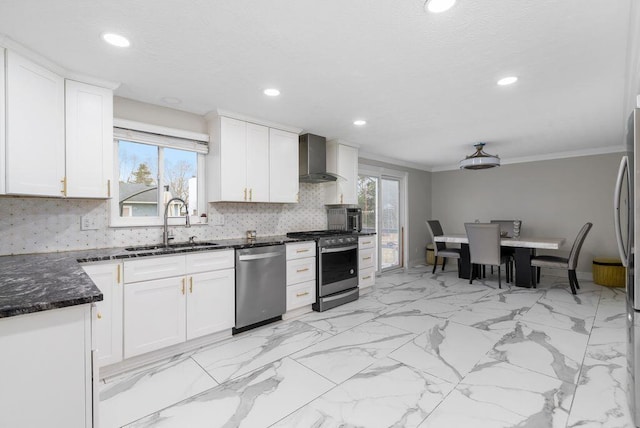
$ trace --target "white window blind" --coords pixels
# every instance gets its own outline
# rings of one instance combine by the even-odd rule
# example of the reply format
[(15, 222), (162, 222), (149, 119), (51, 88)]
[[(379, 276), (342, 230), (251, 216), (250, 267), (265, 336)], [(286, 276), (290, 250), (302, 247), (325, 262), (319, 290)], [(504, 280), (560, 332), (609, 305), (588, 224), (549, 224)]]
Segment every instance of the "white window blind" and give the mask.
[(202, 154), (208, 154), (208, 148), (209, 136), (205, 134), (160, 126), (118, 118), (114, 118), (114, 138), (140, 143), (153, 144), (164, 147), (193, 151)]

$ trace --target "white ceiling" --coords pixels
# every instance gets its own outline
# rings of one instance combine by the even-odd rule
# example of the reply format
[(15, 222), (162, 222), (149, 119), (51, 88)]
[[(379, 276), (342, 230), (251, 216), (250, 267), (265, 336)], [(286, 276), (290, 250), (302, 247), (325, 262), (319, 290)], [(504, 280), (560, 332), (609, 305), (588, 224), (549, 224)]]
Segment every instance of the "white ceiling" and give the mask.
[[(183, 101), (176, 108), (200, 114), (219, 108), (302, 128), (309, 132), (358, 144), (362, 152), (439, 169), (455, 164), (460, 158), (473, 152), (473, 142), (487, 141), (486, 151), (507, 160), (576, 151), (616, 150), (623, 142), (629, 97), (636, 70), (628, 64), (631, 0), (482, 0), (459, 0), (452, 9), (441, 14), (426, 13), (422, 0), (391, 1), (387, 0), (145, 0), (1, 0), (0, 5), (0, 32), (70, 70), (121, 83), (116, 95), (160, 105), (163, 97), (176, 97)], [(106, 31), (121, 33), (131, 39), (132, 47), (123, 50), (105, 44), (99, 36)], [(517, 75), (521, 79), (513, 86), (499, 87), (494, 82), (507, 75)], [(279, 98), (267, 98), (261, 90), (275, 86), (283, 92)], [(358, 117), (369, 122), (359, 129), (351, 124)]]

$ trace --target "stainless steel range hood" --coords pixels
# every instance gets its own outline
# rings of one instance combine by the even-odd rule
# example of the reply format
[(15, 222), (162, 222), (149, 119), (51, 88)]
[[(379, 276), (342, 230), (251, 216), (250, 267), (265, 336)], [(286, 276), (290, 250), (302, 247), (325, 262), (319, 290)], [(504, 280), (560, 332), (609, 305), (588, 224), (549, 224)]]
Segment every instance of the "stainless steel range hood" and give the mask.
[(326, 171), (326, 138), (311, 134), (299, 135), (299, 181), (306, 183), (315, 183), (332, 182), (337, 180), (338, 176)]

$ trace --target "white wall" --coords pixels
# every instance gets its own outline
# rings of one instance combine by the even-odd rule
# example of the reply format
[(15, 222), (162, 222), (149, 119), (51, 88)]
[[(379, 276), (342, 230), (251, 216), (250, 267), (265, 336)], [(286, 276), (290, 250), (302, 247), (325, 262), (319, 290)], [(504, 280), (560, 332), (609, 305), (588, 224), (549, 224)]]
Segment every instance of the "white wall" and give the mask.
[(404, 256), (408, 261), (407, 265), (410, 266), (425, 262), (425, 252), (428, 241), (428, 232), (426, 228), (425, 220), (430, 219), (431, 207), (431, 179), (432, 173), (420, 170), (405, 167), (368, 159), (360, 158), (358, 162), (364, 166), (371, 166), (406, 172), (408, 177), (407, 203), (408, 215), (408, 231), (407, 235), (408, 245), (408, 254)]
[(207, 134), (208, 128), (206, 120), (201, 116), (191, 113), (141, 102), (125, 98), (114, 96), (114, 117), (118, 118), (131, 120), (155, 125)]
[(582, 225), (590, 220), (594, 225), (584, 244), (580, 257), (578, 271), (590, 271), (592, 259), (598, 256), (618, 257), (613, 221), (613, 193), (618, 167), (622, 153), (601, 155), (504, 165), (495, 169), (480, 171), (452, 171), (436, 172), (432, 174), (432, 218), (440, 220), (446, 233), (464, 233), (464, 222), (520, 218), (523, 222), (522, 235), (540, 237), (565, 237), (567, 242), (563, 250), (568, 253), (575, 237)]

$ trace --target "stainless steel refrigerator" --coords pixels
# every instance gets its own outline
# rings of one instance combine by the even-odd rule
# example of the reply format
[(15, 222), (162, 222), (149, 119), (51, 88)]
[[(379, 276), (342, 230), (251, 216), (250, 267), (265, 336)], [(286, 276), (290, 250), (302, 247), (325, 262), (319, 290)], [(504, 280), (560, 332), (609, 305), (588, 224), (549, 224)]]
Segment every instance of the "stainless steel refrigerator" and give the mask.
[(628, 400), (635, 426), (640, 427), (640, 279), (634, 267), (634, 248), (635, 242), (640, 242), (637, 235), (640, 229), (640, 210), (638, 206), (640, 198), (636, 197), (635, 191), (640, 188), (640, 171), (635, 169), (640, 165), (639, 152), (636, 146), (640, 141), (640, 109), (635, 109), (629, 119), (627, 131), (627, 154), (622, 158), (617, 178), (614, 201), (615, 213), (614, 217), (617, 242), (620, 255), (623, 265), (627, 268), (626, 283), (627, 320)]

